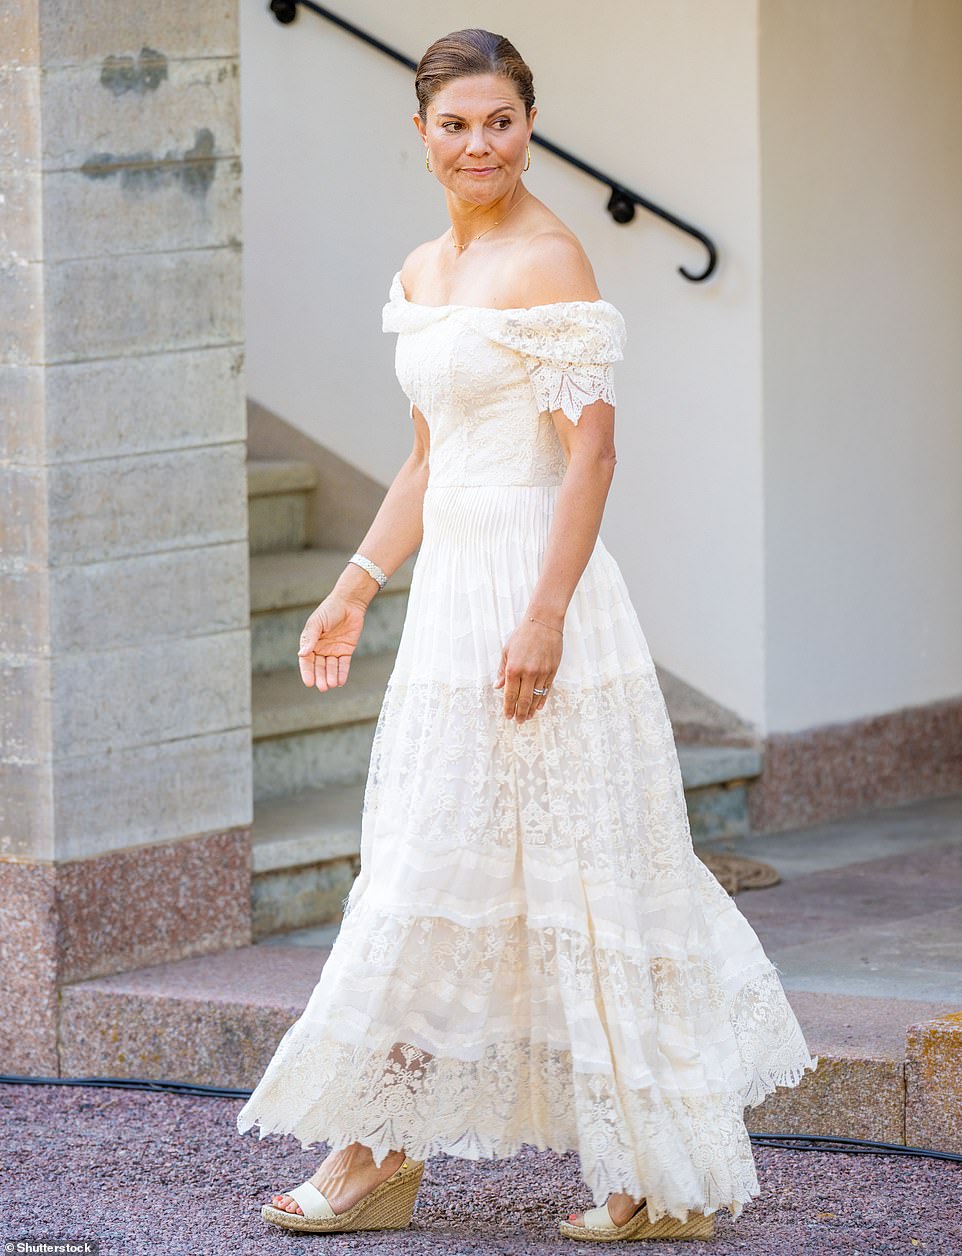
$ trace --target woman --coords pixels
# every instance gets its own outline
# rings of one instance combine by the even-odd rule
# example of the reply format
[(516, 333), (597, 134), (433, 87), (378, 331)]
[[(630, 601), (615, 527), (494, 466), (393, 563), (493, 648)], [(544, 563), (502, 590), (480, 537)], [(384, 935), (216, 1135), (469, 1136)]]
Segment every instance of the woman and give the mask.
[(309, 1182), (273, 1198), (262, 1214), (276, 1224), (319, 1232), (407, 1225), (426, 1157), (441, 1151), (470, 1158), (511, 1156), (525, 1143), (560, 1153), (575, 1149), (596, 1206), (559, 1223), (574, 1238), (708, 1237), (722, 1205), (736, 1217), (759, 1189), (742, 1109), (815, 1067), (777, 975), (750, 926), (693, 850), (677, 754), (654, 666), (619, 567), (598, 536), (614, 465), (612, 363), (622, 357), (624, 320), (602, 297), (576, 236), (523, 185), (536, 109), (530, 71), (508, 40), (485, 31), (464, 29), (433, 43), (417, 67), (418, 126), (428, 168), (444, 189), (451, 228), (411, 252), (391, 286), (383, 327), (398, 334), (396, 370), (410, 400), (415, 443), (353, 559), (307, 622), (298, 652), (302, 679), (322, 692), (345, 683), (369, 603), (392, 572), (419, 548), (400, 645), (376, 728), (363, 804), (361, 862), (333, 948), (305, 1011), (288, 1030), (237, 1122), (333, 1148)]

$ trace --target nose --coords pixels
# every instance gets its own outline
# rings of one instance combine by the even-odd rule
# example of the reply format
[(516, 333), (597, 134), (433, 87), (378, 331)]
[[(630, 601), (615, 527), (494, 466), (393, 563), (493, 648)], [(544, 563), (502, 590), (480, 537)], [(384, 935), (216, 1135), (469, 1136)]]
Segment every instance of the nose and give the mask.
[(472, 129), (468, 137), (465, 152), (471, 155), (478, 155), (488, 153), (489, 147), (485, 132), (483, 127), (477, 127)]

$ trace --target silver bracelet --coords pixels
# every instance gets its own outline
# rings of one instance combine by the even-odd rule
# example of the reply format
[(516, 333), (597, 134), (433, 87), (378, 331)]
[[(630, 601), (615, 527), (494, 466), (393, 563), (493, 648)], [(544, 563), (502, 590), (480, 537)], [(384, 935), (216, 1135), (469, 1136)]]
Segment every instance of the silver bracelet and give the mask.
[(360, 553), (355, 553), (349, 560), (362, 568), (376, 580), (382, 589), (386, 583), (388, 578), (381, 568)]

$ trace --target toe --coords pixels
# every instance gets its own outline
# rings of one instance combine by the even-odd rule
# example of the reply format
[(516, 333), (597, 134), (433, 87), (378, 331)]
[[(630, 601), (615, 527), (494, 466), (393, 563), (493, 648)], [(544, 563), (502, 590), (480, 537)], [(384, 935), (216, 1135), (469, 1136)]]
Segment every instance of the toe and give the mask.
[(573, 1212), (569, 1214), (568, 1220), (570, 1224), (582, 1226), (584, 1225), (583, 1218), (583, 1214), (579, 1212)]

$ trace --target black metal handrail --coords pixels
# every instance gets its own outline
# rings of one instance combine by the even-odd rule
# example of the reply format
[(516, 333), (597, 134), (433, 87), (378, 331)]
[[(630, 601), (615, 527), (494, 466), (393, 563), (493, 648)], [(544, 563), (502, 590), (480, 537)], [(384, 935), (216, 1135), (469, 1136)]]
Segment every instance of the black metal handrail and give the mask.
[[(717, 250), (708, 236), (700, 230), (650, 201), (562, 147), (535, 132), (531, 135), (533, 142), (608, 187), (610, 193), (606, 208), (616, 223), (625, 224), (633, 219), (639, 206), (656, 215), (701, 242), (708, 251), (708, 266), (699, 274), (692, 273), (683, 266), (676, 267), (684, 277), (693, 282), (701, 282), (707, 279), (716, 268)], [(269, 8), (279, 23), (290, 24), (296, 19), (298, 4), (303, 6), (413, 71), (417, 69), (417, 62), (314, 0), (270, 0)]]

